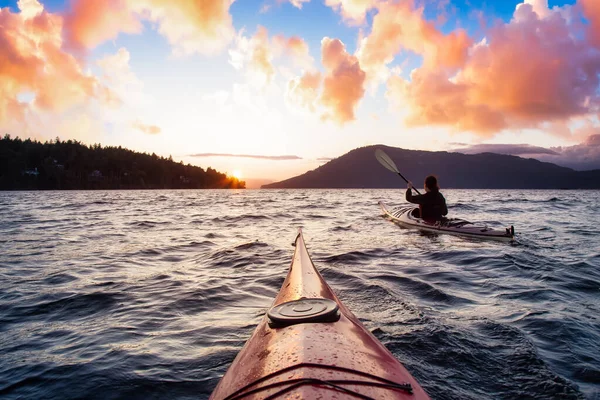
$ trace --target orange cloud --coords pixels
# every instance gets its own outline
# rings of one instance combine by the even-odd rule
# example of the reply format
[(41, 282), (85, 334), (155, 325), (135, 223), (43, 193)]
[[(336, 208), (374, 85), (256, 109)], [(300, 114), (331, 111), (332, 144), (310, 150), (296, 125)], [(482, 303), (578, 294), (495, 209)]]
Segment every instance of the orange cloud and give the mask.
[(387, 95), (395, 105), (401, 104), (409, 114), (407, 123), (413, 125), (446, 125), (490, 137), (504, 128), (539, 128), (544, 122), (563, 121), (597, 112), (599, 98), (597, 92), (600, 69), (600, 56), (591, 49), (586, 39), (571, 33), (573, 28), (564, 10), (550, 10), (541, 1), (531, 1), (518, 6), (510, 23), (496, 25), (489, 32), (486, 40), (471, 47), (463, 67), (454, 75), (440, 65), (426, 64), (412, 73), (409, 81), (396, 76), (389, 81)]
[(207, 55), (218, 53), (233, 40), (235, 31), (229, 9), (233, 1), (229, 0), (201, 0), (197, 1), (183, 0), (130, 0), (134, 5), (134, 9), (140, 12), (151, 20), (159, 24), (159, 32), (165, 36), (173, 47), (176, 54), (188, 54), (197, 53)]
[(325, 37), (322, 41), (322, 62), (327, 72), (324, 78), (323, 85), (323, 91), (321, 95), (320, 102), (328, 111), (323, 116), (324, 119), (332, 119), (340, 125), (355, 119), (354, 111), (357, 105), (362, 98), (365, 92), (364, 85), (366, 74), (361, 68), (358, 59), (354, 56), (348, 54), (344, 45), (339, 39), (332, 39)]
[(411, 75), (409, 82), (398, 76), (393, 76), (388, 80), (386, 96), (395, 107), (408, 113), (405, 123), (409, 126), (432, 125), (448, 125), (453, 126), (460, 131), (475, 131), (484, 136), (491, 136), (495, 133), (505, 128), (507, 124), (502, 113), (488, 106), (485, 102), (473, 103), (469, 97), (469, 87), (465, 84), (459, 84), (451, 82), (448, 75), (443, 72), (434, 72), (423, 69), (416, 69)]
[(370, 80), (385, 79), (390, 75), (386, 65), (393, 61), (395, 55), (402, 50), (408, 50), (424, 56), (424, 66), (433, 66), (457, 68), (463, 65), (467, 57), (468, 48), (472, 45), (472, 41), (464, 30), (458, 30), (447, 35), (442, 34), (436, 27), (434, 23), (424, 19), (423, 8), (415, 8), (414, 0), (408, 0), (403, 2), (385, 3), (379, 4), (377, 14), (373, 19), (371, 33), (361, 40), (357, 55), (363, 68), (368, 72)]
[(600, 47), (600, 2), (597, 0), (579, 0), (583, 8), (584, 13), (590, 24), (589, 31), (590, 39), (595, 46)]
[(166, 37), (177, 55), (186, 55), (196, 53), (208, 55), (217, 53), (230, 43), (234, 36), (235, 31), (229, 11), (231, 0), (203, 0), (199, 1), (179, 0), (71, 0), (71, 10), (66, 14), (65, 27), (70, 45), (77, 49), (93, 48), (107, 40), (115, 39), (119, 33), (139, 33), (142, 29), (141, 20), (148, 20), (157, 23), (159, 33)]
[(134, 121), (133, 126), (134, 128), (139, 130), (144, 133), (152, 135), (158, 134), (161, 132), (161, 128), (155, 125), (147, 125), (142, 123), (138, 121)]
[(333, 39), (326, 37), (321, 42), (322, 63), (325, 69), (325, 75), (315, 70), (308, 70), (301, 76), (291, 79), (288, 83), (286, 94), (286, 100), (288, 104), (320, 114), (323, 120), (332, 120), (338, 124), (342, 125), (355, 119), (355, 109), (365, 93), (364, 85), (367, 74), (362, 70), (358, 59), (348, 53), (343, 43), (338, 39)]
[(321, 74), (318, 72), (307, 72), (300, 77), (297, 77), (289, 81), (286, 94), (286, 98), (290, 104), (299, 106), (313, 112), (316, 110), (315, 105), (319, 95), (319, 90), (321, 83)]
[(273, 43), (276, 53), (280, 54), (284, 54), (292, 58), (295, 64), (302, 67), (310, 68), (314, 61), (310, 55), (308, 45), (301, 37), (294, 36), (287, 38), (280, 34), (273, 37)]
[(249, 38), (240, 33), (236, 40), (236, 48), (230, 50), (230, 63), (237, 69), (245, 69), (251, 83), (258, 87), (265, 87), (271, 83), (275, 74), (275, 68), (272, 62), (277, 58), (286, 55), (290, 57), (296, 64), (304, 67), (312, 65), (312, 59), (309, 54), (309, 50), (308, 46), (304, 40), (298, 37), (293, 37), (287, 38), (282, 35), (275, 35), (270, 40), (267, 28), (259, 26), (255, 35)]
[[(0, 88), (0, 124), (9, 119), (23, 119), (24, 113), (27, 109), (35, 108), (44, 110), (62, 112), (93, 97), (104, 96), (106, 93), (93, 76), (85, 74), (77, 60), (63, 50), (62, 32), (63, 22), (62, 17), (44, 11), (42, 5), (36, 0), (18, 1), (20, 13), (12, 13), (9, 8), (0, 9)], [(22, 103), (18, 97), (26, 93), (33, 99)]]

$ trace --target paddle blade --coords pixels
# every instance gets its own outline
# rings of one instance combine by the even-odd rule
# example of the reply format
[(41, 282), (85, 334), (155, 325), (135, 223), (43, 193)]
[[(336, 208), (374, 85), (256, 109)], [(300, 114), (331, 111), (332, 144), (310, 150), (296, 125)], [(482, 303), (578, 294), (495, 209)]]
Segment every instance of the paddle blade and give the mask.
[(399, 173), (399, 171), (392, 159), (384, 152), (380, 149), (376, 149), (375, 154), (375, 155), (377, 159), (384, 167), (393, 172), (398, 173)]

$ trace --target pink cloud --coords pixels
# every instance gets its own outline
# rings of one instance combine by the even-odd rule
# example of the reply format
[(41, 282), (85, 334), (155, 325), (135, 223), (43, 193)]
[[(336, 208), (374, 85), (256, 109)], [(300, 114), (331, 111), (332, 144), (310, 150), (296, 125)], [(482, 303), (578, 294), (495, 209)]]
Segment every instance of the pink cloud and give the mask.
[(412, 125), (444, 125), (486, 136), (491, 136), (505, 128), (539, 128), (542, 124), (582, 117), (598, 112), (598, 90), (600, 67), (600, 54), (591, 50), (588, 38), (576, 34), (577, 24), (571, 23), (567, 13), (574, 10), (557, 9), (549, 10), (543, 2), (531, 0), (518, 6), (511, 22), (498, 24), (489, 30), (485, 41), (472, 46), (458, 73), (454, 74), (443, 67), (441, 63), (425, 64), (412, 73), (409, 81), (396, 76), (389, 80), (387, 96), (395, 103), (403, 105), (409, 113), (407, 122)]
[(600, 47), (600, 2), (597, 0), (579, 0), (580, 4), (582, 5), (585, 17), (587, 18), (590, 24), (589, 27), (589, 33), (591, 42), (597, 47)]
[(459, 29), (447, 35), (442, 34), (436, 27), (433, 22), (425, 20), (423, 13), (423, 7), (416, 8), (413, 0), (378, 4), (378, 13), (374, 16), (371, 32), (361, 40), (357, 55), (363, 67), (369, 74), (369, 78), (386, 77), (389, 73), (386, 67), (400, 51), (407, 50), (423, 56), (425, 67), (442, 67), (457, 68), (463, 65), (467, 57), (468, 48), (472, 45), (472, 41), (464, 30)]
[(450, 82), (448, 75), (444, 72), (434, 72), (423, 69), (416, 69), (411, 75), (411, 80), (407, 81), (397, 75), (388, 79), (386, 96), (394, 106), (409, 113), (405, 122), (409, 126), (434, 125), (450, 125), (461, 131), (475, 131), (484, 136), (490, 136), (506, 127), (504, 116), (484, 103), (475, 104), (470, 102), (468, 89), (467, 85)]
[(347, 52), (344, 44), (338, 39), (333, 39), (326, 37), (321, 40), (321, 61), (325, 70), (324, 74), (314, 70), (308, 70), (298, 77), (291, 79), (288, 83), (286, 94), (286, 100), (289, 105), (298, 107), (319, 114), (322, 120), (331, 120), (340, 125), (355, 120), (355, 111), (365, 92), (365, 87), (366, 74), (361, 67), (358, 59)]
[[(0, 123), (10, 119), (22, 120), (27, 109), (62, 112), (75, 105), (83, 103), (91, 98), (105, 98), (109, 90), (99, 84), (96, 78), (83, 72), (82, 67), (77, 59), (63, 50), (62, 30), (64, 21), (61, 16), (44, 11), (40, 3), (35, 0), (19, 1), (20, 13), (13, 13), (7, 8), (0, 9), (0, 78)], [(33, 99), (28, 102), (19, 102), (19, 96), (23, 93), (29, 93)]]
[(157, 23), (159, 33), (166, 37), (173, 48), (175, 54), (184, 55), (196, 53), (210, 55), (219, 52), (233, 39), (235, 31), (229, 11), (231, 0), (194, 1), (184, 0), (71, 0), (71, 6), (65, 17), (65, 26), (69, 44), (77, 50), (91, 49), (108, 40), (114, 39), (121, 33), (140, 33), (142, 29), (141, 20), (148, 20)]
[(70, 9), (65, 16), (65, 27), (69, 44), (74, 48), (78, 50), (91, 49), (108, 40), (116, 39), (119, 33), (138, 33), (142, 31), (142, 26), (138, 18), (132, 11), (128, 0), (71, 0), (70, 5)]

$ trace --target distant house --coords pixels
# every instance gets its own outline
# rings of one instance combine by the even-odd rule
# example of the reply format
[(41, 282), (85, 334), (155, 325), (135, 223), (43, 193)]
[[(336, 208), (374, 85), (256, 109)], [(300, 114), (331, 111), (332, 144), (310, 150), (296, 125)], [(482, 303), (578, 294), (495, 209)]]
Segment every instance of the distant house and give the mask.
[(180, 174), (180, 178), (179, 176), (181, 182), (184, 183), (190, 183), (190, 179), (188, 177), (181, 175)]
[(29, 169), (22, 171), (22, 175), (34, 176), (38, 176), (39, 174), (37, 167), (33, 169)]

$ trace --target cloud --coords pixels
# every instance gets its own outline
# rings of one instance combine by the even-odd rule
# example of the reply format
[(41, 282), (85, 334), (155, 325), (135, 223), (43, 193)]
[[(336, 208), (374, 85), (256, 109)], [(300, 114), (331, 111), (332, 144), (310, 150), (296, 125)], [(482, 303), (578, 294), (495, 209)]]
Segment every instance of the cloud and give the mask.
[[(366, 22), (366, 16), (368, 12), (376, 7), (378, 3), (386, 1), (384, 0), (325, 0), (325, 4), (333, 9), (341, 15), (346, 23), (352, 26), (362, 25)], [(311, 0), (274, 0), (278, 3), (282, 3), (287, 1), (295, 7), (302, 10), (303, 3), (307, 3)], [(267, 11), (270, 7), (270, 5), (266, 4), (261, 8), (262, 12)]]
[(358, 59), (354, 56), (348, 54), (344, 45), (339, 39), (332, 39), (325, 37), (322, 41), (322, 62), (326, 72), (323, 82), (323, 90), (319, 101), (327, 110), (322, 116), (324, 120), (331, 119), (340, 125), (355, 119), (355, 109), (365, 93), (364, 84), (366, 76), (365, 72), (361, 68)]
[(150, 20), (158, 23), (159, 27), (158, 31), (165, 36), (173, 47), (175, 54), (186, 55), (195, 53), (210, 55), (218, 53), (233, 40), (235, 33), (231, 14), (228, 12), (233, 0), (207, 0), (201, 1), (179, 0), (132, 0), (135, 5), (135, 9), (148, 16)]
[[(600, 133), (597, 134), (591, 135), (587, 138), (587, 139), (584, 144), (591, 147), (600, 147)], [(597, 129), (597, 131), (600, 131), (600, 129)]]
[(600, 169), (600, 134), (596, 134), (588, 137), (586, 141), (580, 144), (572, 146), (551, 147), (551, 150), (558, 152), (560, 155), (554, 159), (551, 157), (542, 157), (540, 160), (552, 162), (578, 170), (583, 170)]
[(326, 37), (321, 40), (321, 60), (325, 70), (325, 75), (315, 70), (306, 71), (300, 76), (291, 79), (288, 83), (286, 91), (286, 102), (290, 107), (308, 111), (319, 114), (322, 120), (331, 120), (340, 125), (355, 120), (355, 110), (364, 95), (366, 74), (362, 69), (357, 58), (347, 52), (344, 43), (339, 40)]
[(284, 55), (290, 57), (295, 65), (305, 69), (312, 69), (313, 67), (314, 59), (310, 56), (308, 44), (301, 38), (297, 36), (293, 36), (288, 38), (280, 34), (273, 36), (273, 45), (276, 55), (280, 56)]
[(141, 21), (145, 20), (156, 23), (158, 32), (165, 37), (173, 48), (173, 53), (177, 55), (188, 55), (196, 53), (204, 55), (212, 55), (220, 52), (230, 43), (236, 33), (229, 10), (232, 0), (191, 1), (187, 0), (72, 0), (70, 9), (65, 16), (65, 26), (69, 43), (73, 48), (81, 50), (92, 49), (107, 40), (115, 39), (120, 33), (136, 34), (142, 31)]
[(239, 70), (244, 70), (249, 81), (253, 85), (258, 88), (263, 88), (272, 83), (276, 71), (273, 63), (275, 59), (287, 56), (297, 65), (309, 68), (312, 67), (313, 61), (309, 54), (309, 50), (308, 46), (304, 40), (295, 36), (287, 38), (280, 34), (269, 38), (268, 30), (262, 26), (258, 26), (256, 33), (251, 38), (245, 37), (243, 30), (237, 35), (235, 48), (229, 50), (229, 61), (232, 66)]
[(314, 72), (309, 71), (304, 74), (289, 81), (288, 84), (286, 94), (286, 101), (293, 106), (298, 106), (302, 109), (306, 109), (314, 113), (316, 109), (316, 104), (319, 94), (319, 90), (321, 83), (321, 75), (318, 71)]
[(154, 135), (161, 133), (161, 128), (155, 125), (147, 125), (142, 123), (138, 121), (135, 121), (132, 125), (135, 129), (139, 130), (145, 134)]
[(265, 0), (265, 1), (262, 5), (259, 11), (261, 14), (268, 12), (274, 5), (280, 5), (283, 3), (288, 3), (288, 2), (293, 6), (299, 9), (302, 9), (304, 3), (307, 3), (311, 1), (309, 0)]
[(259, 26), (256, 33), (253, 37), (249, 38), (243, 35), (243, 30), (236, 39), (236, 48), (229, 50), (230, 60), (230, 64), (240, 71), (245, 68), (249, 81), (258, 87), (263, 87), (270, 84), (275, 73), (275, 69), (272, 63), (274, 57), (269, 44), (268, 32), (266, 28)]
[(585, 17), (589, 20), (589, 28), (588, 26), (590, 40), (595, 46), (600, 48), (600, 3), (596, 0), (579, 0), (579, 2), (583, 8), (584, 13)]
[(423, 56), (424, 67), (457, 68), (463, 65), (467, 57), (468, 48), (472, 45), (472, 41), (464, 30), (459, 29), (447, 35), (442, 34), (435, 26), (433, 22), (425, 20), (423, 13), (425, 9), (415, 7), (414, 0), (407, 0), (402, 2), (396, 2), (382, 3), (378, 5), (378, 13), (374, 16), (371, 32), (360, 41), (357, 55), (363, 68), (369, 74), (369, 79), (378, 81), (387, 79), (390, 75), (386, 65), (392, 62), (396, 54), (403, 50), (407, 50)]
[(141, 104), (145, 102), (145, 97), (143, 93), (143, 84), (136, 76), (131, 69), (130, 64), (130, 52), (122, 46), (116, 53), (107, 55), (95, 62), (101, 68), (101, 74), (98, 79), (102, 81), (111, 90), (109, 96), (114, 96), (120, 105), (123, 99), (132, 104)]
[(44, 11), (43, 5), (37, 0), (17, 0), (17, 6), (20, 11), (21, 16), (26, 19), (30, 19), (40, 14)]
[(470, 47), (467, 57), (457, 74), (437, 65), (426, 64), (412, 72), (409, 81), (397, 76), (389, 79), (387, 96), (394, 105), (401, 105), (409, 115), (406, 121), (409, 126), (443, 125), (489, 137), (505, 129), (540, 128), (543, 124), (581, 118), (598, 112), (599, 97), (598, 92), (600, 65), (600, 53), (592, 49), (587, 36), (579, 34), (579, 25), (576, 21), (576, 7), (548, 9), (546, 1), (529, 1), (518, 5), (510, 22), (497, 24), (488, 31), (486, 39)]
[(453, 149), (453, 151), (466, 154), (477, 154), (489, 152), (491, 153), (511, 155), (540, 155), (544, 154), (551, 155), (557, 155), (561, 154), (551, 149), (525, 144), (477, 144), (466, 147)]
[[(19, 13), (12, 13), (9, 8), (0, 8), (0, 93), (0, 126), (9, 120), (25, 122), (24, 117), (27, 111), (41, 111), (64, 112), (70, 108), (94, 98), (98, 99), (107, 98), (107, 88), (101, 86), (95, 77), (83, 72), (82, 67), (77, 59), (63, 50), (62, 32), (63, 20), (59, 15), (46, 12), (37, 0), (18, 1)], [(19, 96), (23, 93), (29, 93), (31, 100), (24, 102), (20, 101)]]
[(307, 3), (311, 0), (289, 0), (290, 3), (297, 8), (300, 9), (302, 8), (303, 3)]
[(368, 11), (376, 7), (376, 5), (381, 1), (377, 0), (325, 0), (325, 4), (340, 13), (346, 22), (351, 25), (360, 25), (364, 23), (366, 19), (366, 15)]
[[(499, 154), (515, 155), (530, 158), (534, 158), (546, 162), (550, 162), (562, 166), (572, 168), (576, 170), (583, 170), (600, 169), (600, 134), (595, 134), (589, 136), (585, 141), (579, 144), (571, 146), (563, 146), (546, 148), (524, 144), (481, 144), (453, 149), (453, 151), (466, 154), (477, 154), (487, 152)], [(599, 127), (596, 131), (600, 131)]]
[(136, 33), (140, 33), (142, 29), (142, 25), (137, 16), (133, 13), (128, 0), (70, 0), (71, 7), (65, 15), (65, 28), (68, 45), (77, 51), (82, 51), (93, 48), (106, 41), (116, 39), (120, 32), (131, 34)]
[[(14, 13), (8, 8), (0, 9), (0, 99), (0, 128), (8, 133), (42, 139), (58, 135), (88, 141), (96, 141), (109, 129), (129, 128), (132, 111), (125, 103), (131, 101), (137, 105), (144, 103), (141, 83), (129, 69), (129, 52), (122, 47), (116, 54), (108, 55), (96, 62), (101, 72), (98, 77), (85, 70), (84, 60), (69, 54), (65, 41), (64, 19), (61, 15), (47, 12), (37, 0), (18, 1), (19, 13)], [(123, 113), (127, 113), (127, 123)]]
[(412, 72), (410, 82), (398, 76), (394, 76), (388, 79), (386, 96), (394, 108), (409, 113), (404, 122), (409, 126), (434, 125), (452, 125), (459, 131), (474, 131), (483, 136), (492, 136), (507, 126), (503, 115), (484, 103), (472, 103), (469, 98), (469, 93), (465, 84), (451, 82), (445, 72), (439, 72), (417, 69)]
[(224, 157), (243, 158), (258, 159), (278, 161), (295, 160), (299, 160), (303, 158), (293, 155), (268, 156), (266, 155), (250, 155), (238, 154), (216, 153), (199, 153), (197, 154), (192, 154), (188, 156), (192, 157), (196, 157), (200, 158), (209, 157)]

